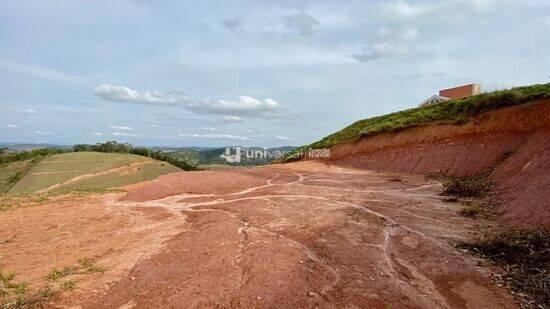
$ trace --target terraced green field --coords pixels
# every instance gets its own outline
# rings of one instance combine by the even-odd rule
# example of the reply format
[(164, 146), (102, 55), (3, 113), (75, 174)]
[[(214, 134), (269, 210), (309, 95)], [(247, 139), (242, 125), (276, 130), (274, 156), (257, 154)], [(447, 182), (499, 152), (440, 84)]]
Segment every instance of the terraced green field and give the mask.
[[(9, 194), (28, 193), (37, 192), (65, 182), (70, 182), (54, 189), (56, 191), (64, 189), (80, 189), (79, 183), (89, 190), (96, 189), (103, 189), (137, 182), (154, 178), (163, 174), (175, 171), (180, 171), (180, 169), (166, 163), (153, 160), (145, 157), (134, 155), (114, 153), (80, 152), (53, 155), (45, 158), (32, 167), (8, 192)], [(81, 180), (75, 179), (77, 177), (83, 178)]]
[(54, 191), (59, 192), (78, 190), (86, 191), (106, 189), (119, 187), (152, 179), (168, 173), (182, 171), (182, 170), (165, 162), (154, 161), (150, 160), (150, 161), (142, 165), (130, 169), (126, 171), (116, 172), (85, 179), (59, 188)]
[(7, 192), (24, 174), (29, 167), (33, 164), (32, 160), (26, 160), (24, 161), (19, 161), (0, 165), (0, 194)]

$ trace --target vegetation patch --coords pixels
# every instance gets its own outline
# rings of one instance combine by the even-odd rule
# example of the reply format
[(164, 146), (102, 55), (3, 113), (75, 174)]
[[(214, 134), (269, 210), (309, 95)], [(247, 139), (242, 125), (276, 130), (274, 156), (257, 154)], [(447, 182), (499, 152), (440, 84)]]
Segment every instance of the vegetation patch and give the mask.
[(297, 154), (307, 149), (329, 148), (340, 143), (358, 140), (362, 137), (367, 137), (386, 132), (397, 132), (409, 128), (434, 123), (445, 123), (462, 124), (468, 122), (472, 116), (492, 110), (527, 103), (532, 101), (550, 98), (550, 83), (547, 83), (491, 92), (465, 98), (450, 100), (436, 105), (414, 108), (385, 115), (370, 118), (358, 121), (343, 129), (309, 145), (302, 146), (288, 154), (283, 161), (292, 161)]
[(74, 267), (68, 266), (65, 267), (61, 269), (53, 268), (47, 277), (51, 280), (54, 281), (67, 276), (74, 274), (78, 269)]
[(450, 196), (442, 201), (453, 203), (458, 202), (464, 206), (458, 210), (458, 214), (470, 218), (475, 219), (479, 217), (483, 217), (488, 218), (495, 204), (493, 194), (491, 194), (492, 184), (488, 180), (485, 174), (463, 177), (443, 177), (443, 195)]
[(103, 273), (105, 270), (106, 269), (102, 267), (95, 264), (95, 263), (92, 259), (88, 258), (80, 258), (78, 262), (79, 262), (80, 267), (84, 269), (87, 273), (95, 273), (99, 272)]
[(458, 177), (449, 177), (443, 181), (443, 187), (444, 189), (443, 194), (446, 195), (458, 197), (481, 198), (485, 197), (489, 193), (491, 189), (491, 184), (487, 179), (485, 175), (474, 175), (476, 176)]
[(69, 266), (58, 269), (55, 268), (46, 276), (49, 282), (43, 288), (33, 291), (28, 291), (26, 282), (15, 282), (15, 275), (12, 273), (5, 272), (0, 269), (0, 309), (37, 308), (47, 307), (51, 302), (57, 298), (60, 292), (73, 290), (76, 286), (76, 281), (69, 279), (63, 281), (57, 284), (55, 282), (62, 278), (77, 274), (88, 274), (102, 272), (106, 270), (102, 267), (97, 265), (92, 259), (86, 258), (80, 258), (77, 266)]
[(54, 281), (64, 277), (76, 274), (104, 273), (106, 269), (96, 264), (92, 259), (88, 258), (80, 258), (78, 261), (78, 265), (74, 266), (66, 266), (61, 269), (53, 268), (47, 277), (49, 280)]
[(76, 282), (72, 280), (65, 280), (60, 286), (60, 288), (64, 291), (70, 291), (74, 289), (76, 285)]
[(21, 195), (0, 195), (0, 212), (7, 210), (13, 207), (24, 207), (35, 206), (43, 203), (48, 200), (48, 196), (41, 194), (32, 194), (34, 195), (26, 194)]
[(43, 306), (48, 302), (55, 298), (56, 294), (52, 289), (48, 287), (29, 293), (27, 291), (27, 283), (23, 282), (14, 282), (15, 275), (12, 273), (7, 273), (0, 269), (0, 304), (2, 309), (34, 308)]
[(501, 280), (500, 284), (505, 285), (512, 293), (523, 301), (525, 307), (536, 308), (550, 308), (550, 231), (540, 229), (536, 230), (513, 230), (487, 235), (475, 242), (459, 242), (456, 247), (469, 251), (493, 262), (504, 269), (504, 275), (495, 277)]
[(459, 214), (465, 217), (472, 218), (474, 219), (483, 214), (483, 209), (477, 206), (465, 206), (458, 211)]
[(42, 157), (38, 157), (28, 160), (11, 162), (9, 163), (0, 164), (0, 194), (8, 192), (19, 180), (25, 176), (28, 171), (42, 159)]
[(41, 308), (45, 307), (48, 303), (56, 299), (58, 292), (50, 287), (45, 287), (39, 290), (29, 293), (24, 293), (17, 295), (13, 296), (8, 296), (1, 299), (1, 309), (12, 309), (35, 308)]

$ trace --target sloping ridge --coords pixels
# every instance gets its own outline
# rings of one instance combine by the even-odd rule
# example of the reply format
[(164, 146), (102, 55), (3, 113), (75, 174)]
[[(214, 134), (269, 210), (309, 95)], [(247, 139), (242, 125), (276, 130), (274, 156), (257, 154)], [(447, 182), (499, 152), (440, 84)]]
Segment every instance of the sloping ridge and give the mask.
[(388, 132), (362, 138), (358, 141), (342, 143), (332, 147), (330, 161), (339, 164), (374, 170), (399, 172), (464, 176), (490, 172), (489, 179), (494, 182), (503, 221), (507, 224), (519, 227), (539, 227), (550, 228), (550, 125), (550, 100), (546, 99), (491, 111), (473, 116), (466, 124), (433, 124), (411, 128), (396, 133)]

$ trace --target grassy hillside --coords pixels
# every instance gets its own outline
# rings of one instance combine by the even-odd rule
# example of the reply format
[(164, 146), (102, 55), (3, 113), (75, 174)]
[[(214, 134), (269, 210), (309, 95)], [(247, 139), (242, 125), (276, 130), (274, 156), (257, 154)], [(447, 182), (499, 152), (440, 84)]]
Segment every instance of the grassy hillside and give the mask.
[[(93, 174), (115, 168), (120, 168), (122, 170), (83, 179), (77, 182), (70, 183), (70, 189), (80, 189), (79, 184), (81, 181), (82, 186), (87, 189), (103, 189), (111, 186), (124, 185), (153, 178), (169, 172), (180, 171), (180, 169), (166, 163), (135, 155), (112, 153), (82, 152), (58, 154), (46, 157), (31, 168), (22, 179), (17, 182), (8, 192), (9, 194), (26, 193), (32, 193), (75, 178), (79, 176)], [(66, 189), (64, 185), (56, 190)], [(136, 166), (127, 166), (133, 164)]]
[(362, 137), (370, 136), (384, 132), (395, 132), (408, 128), (436, 122), (464, 123), (469, 121), (470, 117), (487, 111), (530, 102), (531, 101), (550, 98), (550, 83), (548, 84), (540, 84), (486, 93), (462, 99), (452, 100), (436, 105), (414, 108), (385, 115), (366, 119), (358, 121), (347, 127), (320, 140), (309, 145), (299, 148), (329, 148), (339, 143), (357, 140)]
[(162, 175), (174, 172), (179, 172), (183, 170), (164, 162), (148, 160), (148, 162), (142, 165), (118, 172), (114, 172), (89, 178), (57, 188), (54, 192), (63, 192), (77, 190), (85, 191), (92, 190), (98, 190), (119, 187), (153, 179)]
[(5, 193), (23, 177), (28, 170), (35, 162), (35, 160), (24, 160), (4, 164), (0, 164), (0, 194)]

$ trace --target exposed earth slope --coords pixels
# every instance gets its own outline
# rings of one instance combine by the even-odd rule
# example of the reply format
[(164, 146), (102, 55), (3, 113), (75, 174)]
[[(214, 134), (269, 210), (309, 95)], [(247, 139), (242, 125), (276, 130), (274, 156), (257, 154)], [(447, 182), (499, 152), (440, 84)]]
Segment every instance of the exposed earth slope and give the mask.
[[(344, 308), (515, 308), (516, 304), (506, 291), (493, 283), (487, 271), (476, 266), (478, 262), (454, 249), (448, 242), (466, 239), (479, 229), (474, 225), (490, 222), (468, 220), (456, 214), (456, 204), (442, 202), (440, 182), (416, 175), (375, 172), (331, 166), (316, 162), (300, 162), (247, 169), (174, 173), (161, 177), (123, 193), (74, 198), (59, 196), (35, 207), (13, 207), (0, 214), (1, 268), (17, 273), (14, 280), (27, 281), (31, 290), (46, 284), (61, 288), (70, 279), (77, 285), (73, 290), (62, 292), (51, 306), (81, 306), (85, 308), (164, 308), (197, 307), (247, 308), (256, 307), (279, 308)], [(53, 267), (63, 270), (83, 259), (90, 258), (105, 271), (61, 272), (62, 278), (50, 279), (46, 277)]]
[(522, 227), (535, 227), (539, 226), (550, 228), (550, 186), (550, 142), (550, 100), (542, 100), (486, 112), (472, 117), (470, 121), (464, 124), (430, 124), (397, 132), (389, 132), (363, 138), (357, 141), (342, 143), (332, 147), (330, 161), (340, 164), (374, 170), (429, 174), (440, 174), (461, 176), (488, 173), (490, 180), (494, 181), (500, 209), (507, 224)]

